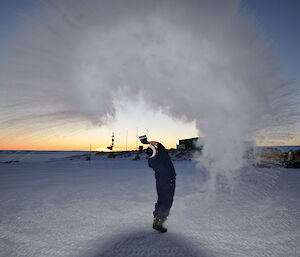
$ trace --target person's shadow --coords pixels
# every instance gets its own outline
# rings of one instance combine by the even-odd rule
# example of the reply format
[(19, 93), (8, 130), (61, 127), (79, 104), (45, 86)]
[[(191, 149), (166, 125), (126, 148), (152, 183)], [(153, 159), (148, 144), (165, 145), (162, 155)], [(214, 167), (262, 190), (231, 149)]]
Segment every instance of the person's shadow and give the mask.
[(185, 257), (207, 257), (214, 256), (207, 251), (201, 249), (197, 243), (197, 247), (182, 237), (171, 234), (170, 233), (160, 234), (154, 231), (136, 231), (131, 233), (126, 234), (105, 240), (107, 242), (99, 249), (94, 249), (92, 257), (172, 257), (178, 256)]

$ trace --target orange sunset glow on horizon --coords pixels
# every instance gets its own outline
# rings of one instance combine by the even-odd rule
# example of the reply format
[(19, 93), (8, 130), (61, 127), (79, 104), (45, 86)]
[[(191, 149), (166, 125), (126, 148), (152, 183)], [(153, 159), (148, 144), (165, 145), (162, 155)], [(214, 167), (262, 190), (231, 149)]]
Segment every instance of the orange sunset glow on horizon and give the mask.
[[(101, 127), (86, 125), (82, 125), (71, 124), (63, 126), (57, 126), (47, 130), (43, 129), (29, 130), (26, 125), (19, 124), (15, 129), (7, 130), (2, 130), (2, 135), (0, 143), (0, 150), (19, 150), (42, 151), (89, 151), (91, 146), (92, 151), (111, 151), (106, 148), (111, 145), (112, 133), (114, 133), (114, 151), (136, 150), (140, 144), (137, 136), (148, 135), (148, 139), (158, 141), (163, 143), (167, 149), (175, 148), (180, 139), (196, 137), (206, 137), (202, 134), (199, 134), (194, 123), (186, 123), (171, 118), (159, 111), (155, 112), (146, 109), (143, 103), (141, 102), (135, 104), (128, 104), (123, 108), (118, 109), (115, 118), (109, 123)], [(300, 136), (286, 140), (279, 140), (271, 142), (267, 141), (256, 142), (257, 146), (284, 145), (300, 145)]]
[(80, 124), (72, 124), (52, 127), (48, 130), (42, 129), (38, 129), (39, 125), (37, 124), (37, 129), (33, 130), (29, 130), (27, 125), (18, 123), (18, 125), (15, 129), (7, 130), (2, 135), (7, 135), (1, 137), (0, 146), (0, 150), (17, 150), (72, 151), (89, 151), (91, 146), (93, 151), (110, 151), (106, 148), (111, 145), (112, 133), (114, 133), (114, 151), (136, 150), (140, 144), (138, 137), (147, 134), (149, 140), (154, 140), (162, 142), (166, 148), (175, 148), (179, 140), (184, 138), (197, 137), (198, 133), (194, 123), (185, 123), (181, 121), (172, 119), (159, 111), (155, 112), (146, 109), (142, 102), (138, 102), (134, 104), (128, 103), (124, 107), (117, 110), (116, 116), (112, 121), (105, 125), (101, 126), (95, 126)]

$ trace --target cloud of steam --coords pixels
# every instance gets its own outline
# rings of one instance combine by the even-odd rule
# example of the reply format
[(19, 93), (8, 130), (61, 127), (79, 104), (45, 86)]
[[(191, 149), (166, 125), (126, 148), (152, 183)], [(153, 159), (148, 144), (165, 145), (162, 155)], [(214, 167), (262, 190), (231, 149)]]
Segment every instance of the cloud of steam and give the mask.
[[(282, 78), (269, 43), (251, 18), (240, 12), (240, 1), (234, 0), (166, 0), (162, 1), (154, 0), (102, 0), (96, 1), (61, 0), (57, 1), (46, 1), (37, 8), (25, 14), (21, 25), (7, 50), (7, 57), (1, 64), (1, 102), (7, 112), (2, 111), (2, 126), (22, 122), (39, 122), (46, 119), (52, 121), (87, 120), (101, 126), (115, 116), (115, 103), (120, 95), (131, 100), (141, 96), (152, 109), (161, 109), (172, 117), (186, 121), (196, 121), (197, 127), (206, 136), (204, 151), (201, 163), (212, 171), (234, 170), (241, 167), (245, 140), (251, 140), (255, 137), (286, 136), (279, 128), (283, 125), (292, 125), (296, 120), (298, 113), (294, 111), (296, 100), (291, 97), (291, 85)], [(12, 109), (15, 115), (8, 116)]]

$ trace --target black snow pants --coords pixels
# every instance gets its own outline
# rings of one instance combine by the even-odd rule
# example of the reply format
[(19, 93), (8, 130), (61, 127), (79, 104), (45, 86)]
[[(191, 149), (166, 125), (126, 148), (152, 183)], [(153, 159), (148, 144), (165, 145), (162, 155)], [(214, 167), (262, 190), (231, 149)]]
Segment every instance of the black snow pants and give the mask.
[(175, 190), (175, 179), (173, 179), (164, 185), (160, 185), (157, 180), (156, 182), (156, 186), (158, 199), (155, 205), (155, 209), (153, 213), (154, 215), (155, 216), (161, 219), (165, 220), (169, 214), (171, 208), (173, 203), (173, 199)]

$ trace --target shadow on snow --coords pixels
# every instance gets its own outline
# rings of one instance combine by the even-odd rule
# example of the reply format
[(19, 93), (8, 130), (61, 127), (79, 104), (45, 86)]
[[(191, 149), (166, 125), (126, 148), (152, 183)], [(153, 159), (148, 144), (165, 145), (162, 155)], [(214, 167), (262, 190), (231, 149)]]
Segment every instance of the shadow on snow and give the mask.
[(92, 257), (151, 257), (168, 257), (172, 256), (193, 257), (207, 257), (212, 255), (199, 249), (194, 245), (186, 239), (179, 236), (168, 233), (164, 234), (160, 234), (154, 231), (137, 231), (130, 233), (124, 233), (120, 236), (110, 238), (106, 240), (106, 244), (102, 245), (101, 249), (93, 251)]

